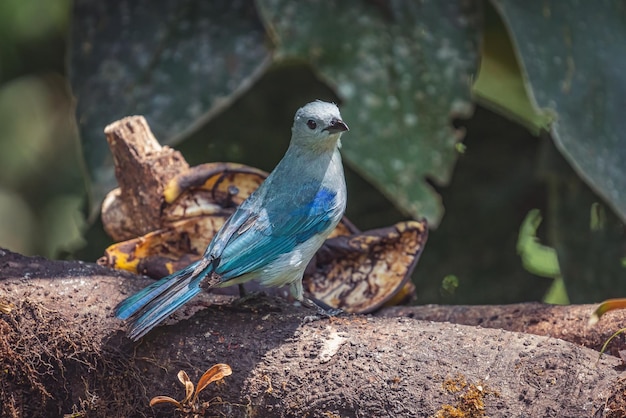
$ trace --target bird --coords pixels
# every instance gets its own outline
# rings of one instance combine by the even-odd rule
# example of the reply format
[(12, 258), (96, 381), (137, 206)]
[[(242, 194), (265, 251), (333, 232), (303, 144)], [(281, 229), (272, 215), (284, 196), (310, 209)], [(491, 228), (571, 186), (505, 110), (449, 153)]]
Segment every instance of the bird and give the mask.
[(115, 309), (115, 316), (129, 322), (127, 334), (133, 342), (144, 336), (174, 312), (203, 290), (240, 284), (253, 280), (264, 286), (277, 287), (288, 285), (291, 295), (305, 306), (317, 309), (321, 314), (326, 310), (304, 296), (302, 280), (306, 266), (342, 218), (347, 204), (347, 192), (340, 150), (342, 134), (349, 130), (336, 104), (317, 100), (305, 105), (296, 111), (291, 131), (291, 139), (285, 155), (261, 185), (245, 200), (236, 209), (212, 239), (201, 258), (188, 266), (157, 281), (119, 303)]

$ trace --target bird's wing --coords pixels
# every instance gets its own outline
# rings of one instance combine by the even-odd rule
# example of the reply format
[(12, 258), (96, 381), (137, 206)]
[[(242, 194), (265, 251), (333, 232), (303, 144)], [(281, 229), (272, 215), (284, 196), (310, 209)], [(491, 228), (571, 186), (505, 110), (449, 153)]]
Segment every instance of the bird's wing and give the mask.
[(258, 270), (271, 262), (281, 255), (292, 251), (297, 245), (306, 241), (315, 235), (325, 231), (341, 216), (342, 206), (338, 200), (335, 192), (326, 188), (318, 188), (313, 194), (300, 190), (297, 197), (275, 196), (276, 205), (269, 204), (269, 208), (265, 207), (258, 211), (250, 212), (234, 221), (227, 241), (216, 243), (221, 250), (215, 272), (221, 276), (224, 281)]

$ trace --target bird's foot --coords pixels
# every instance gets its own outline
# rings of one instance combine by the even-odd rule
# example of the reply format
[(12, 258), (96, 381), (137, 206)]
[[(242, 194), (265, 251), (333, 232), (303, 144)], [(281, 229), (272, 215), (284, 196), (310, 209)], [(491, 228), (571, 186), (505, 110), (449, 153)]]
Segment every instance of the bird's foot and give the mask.
[(238, 284), (238, 287), (240, 298), (242, 298), (246, 297), (247, 293), (243, 284)]
[(315, 309), (316, 314), (304, 317), (303, 322), (304, 323), (314, 322), (323, 318), (332, 318), (346, 313), (341, 309), (337, 308), (333, 308), (326, 304), (318, 300), (308, 299), (310, 298), (305, 298), (301, 301), (304, 306), (311, 309)]
[(242, 288), (244, 287), (240, 285), (239, 290), (240, 294), (239, 298), (234, 300), (233, 303), (236, 305), (245, 305), (249, 302), (257, 298), (264, 296), (266, 296), (266, 293), (262, 291), (257, 291), (247, 292)]

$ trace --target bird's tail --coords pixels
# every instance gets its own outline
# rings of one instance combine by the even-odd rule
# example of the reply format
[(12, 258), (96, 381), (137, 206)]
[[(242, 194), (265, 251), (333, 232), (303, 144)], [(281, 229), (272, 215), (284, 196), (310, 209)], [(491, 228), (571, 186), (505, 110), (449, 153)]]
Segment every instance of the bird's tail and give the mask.
[(140, 338), (161, 322), (172, 313), (200, 292), (199, 282), (207, 273), (208, 268), (201, 268), (199, 264), (205, 261), (201, 259), (185, 268), (165, 277), (126, 299), (116, 306), (115, 313), (118, 318), (125, 320), (131, 318), (131, 321), (127, 335), (134, 341)]

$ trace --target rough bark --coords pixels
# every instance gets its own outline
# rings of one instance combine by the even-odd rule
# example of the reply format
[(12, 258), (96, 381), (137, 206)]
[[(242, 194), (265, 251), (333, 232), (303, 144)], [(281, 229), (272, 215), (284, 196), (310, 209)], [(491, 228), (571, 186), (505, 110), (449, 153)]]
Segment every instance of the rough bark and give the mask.
[(207, 416), (316, 417), (488, 416), (493, 417), (549, 416), (568, 417), (624, 417), (624, 384), (620, 379), (621, 361), (610, 355), (598, 360), (598, 352), (554, 337), (399, 317), (348, 316), (307, 322), (302, 319), (311, 312), (274, 298), (257, 297), (241, 303), (216, 295), (202, 295), (174, 318), (134, 345), (125, 337), (123, 324), (111, 315), (117, 301), (152, 281), (81, 262), (53, 262), (0, 251), (0, 301), (16, 305), (9, 314), (0, 314), (0, 401), (2, 416), (59, 416), (73, 412), (80, 416), (177, 416), (170, 405), (148, 406), (149, 398), (163, 394), (181, 400), (185, 393), (175, 375), (184, 369), (194, 382), (214, 363), (228, 363), (234, 372), (220, 383), (209, 386), (200, 396)]
[[(466, 305), (447, 306), (433, 305), (391, 307), (379, 312), (378, 316), (389, 317), (407, 317), (420, 320), (440, 322), (446, 322), (488, 328), (493, 328), (558, 338), (600, 351), (607, 340), (614, 332), (626, 326), (625, 315), (622, 311), (607, 312), (596, 326), (588, 326), (588, 319), (598, 305), (570, 305), (566, 306), (537, 303), (519, 303), (521, 304), (472, 306)], [(619, 357), (619, 350), (623, 350), (626, 345), (626, 335), (622, 333), (613, 339), (607, 346), (605, 352)]]
[(104, 226), (110, 236), (119, 241), (143, 235), (160, 227), (162, 218), (162, 194), (167, 183), (178, 174), (190, 168), (181, 153), (166, 146), (161, 146), (153, 134), (143, 116), (131, 116), (114, 122), (105, 128), (105, 134), (115, 162), (115, 174), (120, 187), (108, 195), (103, 205), (102, 217)]

